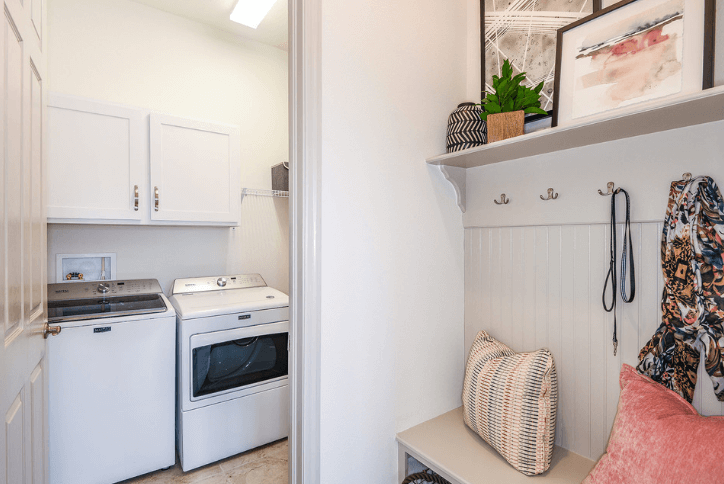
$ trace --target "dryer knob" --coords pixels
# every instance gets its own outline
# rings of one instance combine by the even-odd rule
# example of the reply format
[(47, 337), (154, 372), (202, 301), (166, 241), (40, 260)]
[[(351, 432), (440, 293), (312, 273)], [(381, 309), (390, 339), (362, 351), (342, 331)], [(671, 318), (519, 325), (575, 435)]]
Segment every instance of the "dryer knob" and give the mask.
[(97, 287), (97, 291), (104, 294), (108, 292), (110, 289), (110, 288), (109, 284), (104, 283), (100, 283)]
[(222, 277), (217, 279), (217, 285), (221, 287), (225, 287), (227, 283), (227, 279)]

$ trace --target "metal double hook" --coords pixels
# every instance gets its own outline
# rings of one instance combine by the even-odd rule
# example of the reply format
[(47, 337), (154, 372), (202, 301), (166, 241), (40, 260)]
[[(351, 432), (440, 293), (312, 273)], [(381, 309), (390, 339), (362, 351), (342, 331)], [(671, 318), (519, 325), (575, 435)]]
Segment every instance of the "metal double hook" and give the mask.
[[(619, 192), (620, 188), (615, 188), (614, 182), (607, 182), (607, 192), (602, 192), (599, 188), (598, 193), (603, 196), (610, 196), (615, 194)], [(692, 179), (692, 173), (688, 172), (682, 174), (682, 181), (689, 183)], [(549, 188), (549, 193), (551, 191)]]
[(540, 195), (541, 200), (547, 201), (548, 200), (554, 200), (558, 198), (559, 194), (557, 193), (554, 194), (554, 189), (552, 188), (548, 188), (547, 193), (548, 194), (547, 198), (544, 198), (543, 195)]
[(614, 189), (614, 182), (608, 182), (607, 185), (607, 191), (606, 193), (602, 192), (599, 188), (598, 191), (599, 195), (604, 196), (610, 196), (615, 194), (618, 193), (619, 189)]
[(506, 198), (505, 193), (501, 194), (500, 201), (496, 200), (493, 202), (499, 205), (504, 204), (508, 204), (510, 201), (510, 199)]

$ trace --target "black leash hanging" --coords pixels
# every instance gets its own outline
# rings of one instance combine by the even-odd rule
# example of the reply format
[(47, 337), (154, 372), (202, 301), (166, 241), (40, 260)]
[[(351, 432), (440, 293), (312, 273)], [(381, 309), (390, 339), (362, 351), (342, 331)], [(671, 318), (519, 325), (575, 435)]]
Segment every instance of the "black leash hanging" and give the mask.
[[(613, 337), (612, 339), (614, 351), (614, 357), (617, 353), (618, 342), (617, 337), (617, 328), (616, 305), (617, 301), (616, 290), (616, 256), (617, 252), (616, 225), (616, 195), (622, 192), (625, 196), (626, 206), (626, 216), (624, 228), (624, 238), (622, 250), (621, 273), (621, 284), (620, 288), (622, 300), (626, 303), (633, 302), (635, 295), (635, 273), (632, 238), (630, 228), (630, 200), (629, 195), (623, 188), (618, 188), (611, 193), (610, 236), (610, 261), (609, 270), (605, 282), (602, 297), (603, 308), (607, 312), (613, 312), (614, 320)], [(612, 295), (610, 305), (606, 303), (606, 290), (609, 284), (611, 280), (611, 293)], [(629, 279), (630, 285), (630, 295), (627, 295), (626, 285), (627, 281), (627, 262), (630, 269), (630, 275)]]

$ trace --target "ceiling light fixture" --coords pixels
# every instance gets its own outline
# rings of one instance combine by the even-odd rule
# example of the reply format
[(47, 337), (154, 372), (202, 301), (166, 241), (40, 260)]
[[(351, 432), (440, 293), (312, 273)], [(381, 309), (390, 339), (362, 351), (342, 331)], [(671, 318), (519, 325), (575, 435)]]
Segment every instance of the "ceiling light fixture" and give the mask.
[(230, 16), (230, 20), (250, 27), (256, 29), (260, 23), (268, 13), (276, 1), (277, 0), (239, 0)]

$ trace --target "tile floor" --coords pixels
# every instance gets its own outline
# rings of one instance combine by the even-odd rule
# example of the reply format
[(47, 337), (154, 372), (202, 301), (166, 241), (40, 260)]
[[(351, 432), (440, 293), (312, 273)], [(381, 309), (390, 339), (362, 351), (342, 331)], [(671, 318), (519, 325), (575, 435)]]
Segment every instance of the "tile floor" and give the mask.
[(122, 482), (117, 484), (262, 484), (288, 484), (288, 443), (287, 438), (267, 445), (188, 472), (183, 473), (178, 462), (173, 468), (155, 472)]

